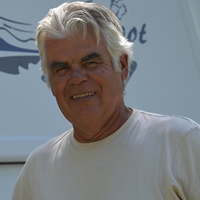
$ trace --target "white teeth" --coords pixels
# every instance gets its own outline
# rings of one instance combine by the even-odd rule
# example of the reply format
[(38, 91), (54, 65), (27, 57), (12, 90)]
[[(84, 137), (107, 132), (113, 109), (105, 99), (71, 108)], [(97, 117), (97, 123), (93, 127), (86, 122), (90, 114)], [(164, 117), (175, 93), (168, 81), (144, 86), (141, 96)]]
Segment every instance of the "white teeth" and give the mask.
[(91, 93), (87, 93), (73, 96), (72, 98), (75, 99), (81, 98), (94, 95), (96, 93), (92, 92), (89, 92)]

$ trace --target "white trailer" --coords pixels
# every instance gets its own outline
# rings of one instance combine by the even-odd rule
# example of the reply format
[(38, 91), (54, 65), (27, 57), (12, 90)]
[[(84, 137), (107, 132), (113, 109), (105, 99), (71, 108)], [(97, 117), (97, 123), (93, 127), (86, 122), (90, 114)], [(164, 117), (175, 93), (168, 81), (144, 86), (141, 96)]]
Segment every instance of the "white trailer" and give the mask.
[[(128, 106), (151, 112), (173, 115), (182, 115), (191, 118), (200, 124), (200, 20), (200, 1), (196, 0), (169, 0), (165, 1), (155, 0), (92, 0), (86, 2), (97, 2), (103, 4), (114, 12), (120, 20), (123, 27), (125, 36), (131, 41), (134, 41), (134, 57), (133, 72), (126, 88), (125, 101)], [(35, 31), (38, 21), (44, 17), (50, 8), (55, 7), (64, 2), (63, 0), (52, 1), (46, 0), (38, 0), (30, 1), (22, 0), (18, 1), (8, 0), (1, 0), (0, 5), (0, 95), (0, 177), (1, 199), (6, 200), (11, 198), (12, 191), (18, 175), (29, 153), (39, 145), (51, 138), (62, 133), (72, 126), (65, 120), (57, 106), (55, 100), (50, 91), (45, 84), (41, 73), (39, 69), (40, 65), (39, 55), (36, 47), (34, 43)]]

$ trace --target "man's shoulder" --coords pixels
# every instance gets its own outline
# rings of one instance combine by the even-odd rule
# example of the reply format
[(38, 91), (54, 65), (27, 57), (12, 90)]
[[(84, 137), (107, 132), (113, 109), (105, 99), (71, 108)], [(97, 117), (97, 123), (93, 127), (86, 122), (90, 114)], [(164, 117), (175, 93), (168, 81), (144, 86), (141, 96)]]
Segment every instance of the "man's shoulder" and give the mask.
[(195, 129), (199, 129), (200, 131), (200, 125), (191, 119), (186, 117), (174, 115), (167, 115), (152, 113), (143, 111), (139, 111), (140, 118), (145, 127), (163, 132), (175, 134), (183, 134), (183, 135), (187, 134), (193, 130)]
[(180, 144), (188, 144), (185, 146), (195, 143), (195, 139), (199, 145), (200, 137), (200, 125), (194, 121), (188, 118), (180, 116), (168, 115), (166, 115), (151, 113), (143, 111), (138, 111), (137, 118), (136, 116), (137, 121), (136, 126), (134, 130), (136, 130), (135, 133), (138, 142), (139, 141), (143, 141), (148, 150), (149, 151), (155, 147), (156, 147), (160, 146), (160, 150), (164, 148), (168, 148), (167, 152), (168, 151), (171, 152), (171, 156), (174, 153)]
[(70, 134), (72, 130), (70, 130), (62, 134), (51, 139), (38, 147), (32, 152), (31, 153), (28, 157), (26, 161), (26, 163), (31, 162), (40, 162), (44, 160), (47, 160), (53, 157), (53, 153), (54, 154), (59, 151), (62, 147), (63, 142), (66, 142), (67, 139), (69, 134)]

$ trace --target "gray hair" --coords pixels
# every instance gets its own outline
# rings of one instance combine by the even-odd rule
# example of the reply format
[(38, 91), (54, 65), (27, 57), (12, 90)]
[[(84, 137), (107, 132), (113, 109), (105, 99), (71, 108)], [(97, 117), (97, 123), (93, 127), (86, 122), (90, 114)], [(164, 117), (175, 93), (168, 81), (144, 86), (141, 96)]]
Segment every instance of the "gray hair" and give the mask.
[[(122, 54), (127, 54), (129, 59), (128, 58), (129, 71), (132, 58), (132, 47), (133, 43), (129, 42), (123, 35), (123, 31), (119, 21), (115, 14), (101, 4), (94, 3), (76, 2), (71, 3), (66, 3), (62, 4), (56, 8), (51, 9), (48, 13), (39, 23), (37, 28), (36, 39), (36, 43), (38, 47), (40, 53), (41, 63), (41, 69), (45, 77), (48, 86), (50, 87), (49, 73), (48, 68), (46, 63), (46, 59), (44, 42), (46, 36), (54, 38), (65, 38), (72, 34), (77, 32), (81, 30), (83, 31), (83, 38), (87, 33), (87, 28), (91, 28), (94, 30), (98, 44), (100, 40), (100, 36), (102, 36), (105, 42), (105, 44), (111, 56), (112, 60), (113, 67), (116, 71), (120, 71), (119, 64), (119, 59)], [(125, 86), (128, 78), (124, 82)]]

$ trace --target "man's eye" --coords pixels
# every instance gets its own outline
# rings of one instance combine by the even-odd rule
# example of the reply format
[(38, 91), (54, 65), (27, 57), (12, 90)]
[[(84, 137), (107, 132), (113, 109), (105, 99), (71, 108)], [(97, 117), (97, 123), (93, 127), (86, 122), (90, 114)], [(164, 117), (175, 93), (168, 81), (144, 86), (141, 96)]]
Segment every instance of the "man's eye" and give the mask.
[(54, 67), (56, 72), (59, 72), (60, 71), (69, 69), (69, 66), (67, 64), (63, 63), (54, 63)]
[(93, 61), (88, 61), (90, 62), (86, 62), (85, 65), (88, 66), (93, 66), (97, 64), (97, 62)]
[(57, 71), (56, 69), (57, 72), (68, 69), (70, 67), (64, 66), (61, 66), (57, 67)]

